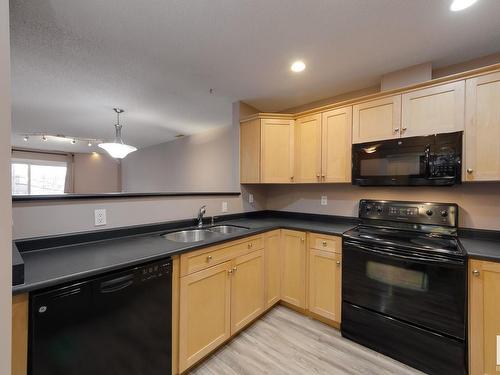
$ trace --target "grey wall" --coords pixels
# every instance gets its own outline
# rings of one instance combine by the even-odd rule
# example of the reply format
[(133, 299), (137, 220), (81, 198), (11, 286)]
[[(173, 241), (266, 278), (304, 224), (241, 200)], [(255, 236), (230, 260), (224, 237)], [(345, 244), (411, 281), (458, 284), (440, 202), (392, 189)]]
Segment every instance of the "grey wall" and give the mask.
[(228, 191), (239, 191), (238, 160), (234, 158), (234, 149), (238, 144), (234, 142), (235, 135), (237, 128), (232, 125), (213, 129), (165, 143), (138, 150), (125, 158), (122, 162), (122, 190), (129, 192), (190, 192), (201, 191), (205, 192)]
[(11, 119), (10, 96), (10, 65), (9, 28), (9, 0), (0, 0), (0, 333), (0, 374), (11, 374), (11, 345), (12, 277), (11, 272), (12, 268), (11, 251), (11, 216), (10, 159)]
[[(359, 199), (373, 199), (449, 202), (456, 203), (460, 206), (459, 222), (461, 227), (465, 227), (500, 230), (500, 183), (470, 183), (448, 187), (358, 187), (347, 184), (303, 185), (275, 185), (268, 188), (266, 196), (266, 208), (273, 210), (293, 211), (346, 216), (356, 216)], [(323, 194), (328, 197), (328, 206), (320, 206), (320, 198)]]
[(73, 165), (74, 181), (74, 192), (78, 194), (98, 193), (117, 192), (121, 192), (121, 183), (120, 166), (119, 162), (106, 154), (94, 153), (75, 153)]

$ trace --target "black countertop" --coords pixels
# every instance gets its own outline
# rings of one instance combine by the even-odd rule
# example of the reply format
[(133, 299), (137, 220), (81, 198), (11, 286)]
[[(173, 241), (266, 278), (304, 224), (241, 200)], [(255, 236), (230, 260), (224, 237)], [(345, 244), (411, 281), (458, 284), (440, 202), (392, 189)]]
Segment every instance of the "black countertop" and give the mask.
[[(287, 215), (292, 217), (280, 217), (237, 218), (221, 221), (217, 221), (216, 225), (225, 224), (242, 226), (250, 228), (243, 233), (227, 235), (219, 235), (215, 238), (194, 243), (182, 243), (170, 241), (160, 236), (165, 230), (150, 233), (77, 244), (61, 246), (21, 252), (24, 263), (25, 276), (23, 284), (13, 286), (13, 294), (32, 291), (89, 277), (95, 275), (151, 261), (165, 257), (183, 253), (204, 247), (280, 228), (310, 231), (332, 235), (340, 235), (356, 225), (356, 220), (322, 217), (312, 215), (299, 218), (295, 215)], [(178, 230), (182, 227), (174, 228), (170, 227), (168, 231)]]
[(468, 229), (461, 229), (459, 232), (459, 238), (462, 245), (470, 258), (500, 262), (500, 231), (499, 231)]
[[(250, 228), (243, 233), (223, 235), (195, 243), (183, 243), (170, 241), (162, 237), (162, 233), (174, 231), (192, 226), (192, 220), (126, 228), (113, 229), (108, 231), (86, 233), (69, 236), (54, 237), (23, 241), (19, 241), (22, 259), (24, 263), (24, 284), (14, 285), (12, 290), (14, 294), (32, 291), (85, 278), (107, 272), (132, 266), (170, 256), (276, 229), (290, 229), (315, 232), (331, 235), (340, 235), (357, 225), (357, 219), (320, 215), (313, 215), (293, 213), (262, 212), (255, 215), (231, 215), (225, 220), (217, 221), (216, 225), (229, 224)], [(459, 238), (469, 257), (484, 260), (500, 261), (500, 232), (464, 229), (459, 231)], [(112, 238), (105, 239), (107, 235)]]

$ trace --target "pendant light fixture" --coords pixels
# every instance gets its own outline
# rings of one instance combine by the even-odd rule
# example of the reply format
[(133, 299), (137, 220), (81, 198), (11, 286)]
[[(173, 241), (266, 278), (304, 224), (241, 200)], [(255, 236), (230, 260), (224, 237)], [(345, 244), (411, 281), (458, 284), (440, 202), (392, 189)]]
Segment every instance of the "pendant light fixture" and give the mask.
[(102, 143), (98, 144), (99, 147), (105, 150), (109, 153), (111, 157), (119, 159), (125, 158), (128, 154), (137, 150), (137, 148), (133, 146), (124, 143), (121, 137), (121, 132), (122, 126), (119, 122), (119, 118), (120, 114), (124, 112), (124, 110), (119, 108), (113, 108), (117, 115), (117, 124), (115, 124), (115, 129), (116, 133), (114, 142)]

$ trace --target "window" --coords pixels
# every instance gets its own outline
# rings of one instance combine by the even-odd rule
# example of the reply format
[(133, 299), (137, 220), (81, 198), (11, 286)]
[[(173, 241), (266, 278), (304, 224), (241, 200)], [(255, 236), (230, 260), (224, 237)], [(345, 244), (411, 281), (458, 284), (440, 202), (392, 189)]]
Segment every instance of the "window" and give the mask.
[(12, 159), (12, 195), (34, 195), (57, 194), (63, 194), (65, 191), (65, 184), (66, 180), (67, 166), (65, 162), (39, 160), (17, 159)]

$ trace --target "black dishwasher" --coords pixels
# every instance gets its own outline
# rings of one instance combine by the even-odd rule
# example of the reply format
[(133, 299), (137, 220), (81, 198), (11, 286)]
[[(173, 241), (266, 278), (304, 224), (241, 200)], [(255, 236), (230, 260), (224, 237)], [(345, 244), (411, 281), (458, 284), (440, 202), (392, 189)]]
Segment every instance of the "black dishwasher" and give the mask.
[(171, 336), (172, 266), (170, 258), (120, 271), (64, 286), (55, 288), (32, 294), (30, 301), (29, 375), (35, 375), (163, 375), (171, 373)]

